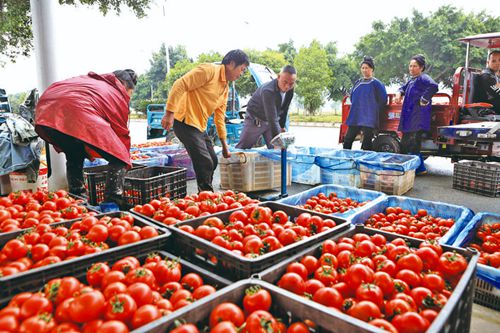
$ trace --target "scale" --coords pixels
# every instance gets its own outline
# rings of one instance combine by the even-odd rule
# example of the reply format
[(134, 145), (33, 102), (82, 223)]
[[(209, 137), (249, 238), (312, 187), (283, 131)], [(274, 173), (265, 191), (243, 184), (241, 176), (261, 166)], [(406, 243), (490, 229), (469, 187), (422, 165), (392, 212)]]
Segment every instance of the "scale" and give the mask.
[(273, 193), (261, 194), (259, 195), (257, 191), (252, 197), (255, 196), (261, 201), (273, 201), (278, 200), (284, 198), (288, 196), (287, 189), (287, 148), (295, 143), (295, 135), (289, 132), (283, 132), (275, 136), (271, 141), (272, 145), (281, 149), (280, 159), (281, 173), (281, 193), (277, 194)]

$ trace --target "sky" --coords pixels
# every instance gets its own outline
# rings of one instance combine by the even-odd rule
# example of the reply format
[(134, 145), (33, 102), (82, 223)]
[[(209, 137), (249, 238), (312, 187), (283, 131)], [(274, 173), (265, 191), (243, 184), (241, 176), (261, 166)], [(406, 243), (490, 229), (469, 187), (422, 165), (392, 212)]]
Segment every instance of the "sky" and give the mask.
[[(184, 45), (190, 57), (195, 58), (198, 54), (213, 50), (223, 54), (234, 48), (276, 49), (278, 44), (292, 39), (296, 48), (308, 45), (314, 38), (323, 43), (336, 40), (340, 53), (350, 53), (358, 39), (371, 31), (372, 22), (378, 20), (388, 23), (395, 17), (409, 17), (414, 9), (427, 15), (441, 6), (448, 4), (477, 13), (483, 11), (492, 16), (500, 16), (500, 6), (495, 6), (493, 0), (426, 0), (412, 1), (398, 0), (359, 1), (309, 0), (254, 0), (250, 1), (230, 0), (156, 0), (147, 12), (147, 17), (139, 19), (128, 9), (124, 7), (120, 16), (112, 12), (103, 17), (96, 7), (57, 5), (54, 13), (55, 35), (53, 41), (56, 48), (57, 78), (63, 79), (93, 71), (101, 74), (118, 69), (131, 68), (142, 74), (148, 70), (152, 53), (158, 51), (162, 43), (169, 45)], [(36, 60), (33, 54), (30, 58), (21, 57), (14, 63), (7, 63), (0, 71), (0, 87), (12, 94), (29, 90), (37, 86)]]

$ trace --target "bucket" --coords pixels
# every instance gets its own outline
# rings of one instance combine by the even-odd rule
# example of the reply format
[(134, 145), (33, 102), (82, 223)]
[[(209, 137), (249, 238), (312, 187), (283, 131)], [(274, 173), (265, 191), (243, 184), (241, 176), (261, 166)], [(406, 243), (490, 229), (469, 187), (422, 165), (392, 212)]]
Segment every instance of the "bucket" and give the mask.
[(12, 192), (23, 191), (21, 190), (26, 190), (34, 192), (40, 189), (43, 190), (48, 190), (48, 175), (47, 177), (48, 170), (47, 168), (43, 168), (39, 170), (39, 175), (37, 181), (34, 183), (28, 183), (27, 176), (25, 172), (20, 172), (14, 171), (9, 174), (10, 183)]

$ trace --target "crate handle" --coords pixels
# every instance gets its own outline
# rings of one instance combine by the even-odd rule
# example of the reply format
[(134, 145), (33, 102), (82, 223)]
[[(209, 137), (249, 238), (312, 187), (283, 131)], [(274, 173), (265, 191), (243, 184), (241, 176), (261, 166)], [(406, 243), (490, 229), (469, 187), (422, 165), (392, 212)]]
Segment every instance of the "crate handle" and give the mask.
[[(243, 164), (247, 163), (247, 157), (245, 153), (243, 152), (235, 152), (237, 153), (232, 153), (235, 154), (240, 155), (244, 157), (244, 162), (241, 163)], [(224, 164), (231, 165), (235, 164), (239, 164), (242, 162), (229, 162)]]

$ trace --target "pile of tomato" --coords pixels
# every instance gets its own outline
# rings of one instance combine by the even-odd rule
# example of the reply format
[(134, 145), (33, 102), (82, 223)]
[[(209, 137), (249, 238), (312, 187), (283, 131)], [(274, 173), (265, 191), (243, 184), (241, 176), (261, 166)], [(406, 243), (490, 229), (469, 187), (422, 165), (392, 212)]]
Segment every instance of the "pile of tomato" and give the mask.
[[(315, 324), (308, 320), (301, 322), (294, 322), (287, 327), (281, 318), (277, 318), (270, 312), (272, 304), (272, 298), (269, 292), (259, 286), (249, 287), (245, 292), (245, 295), (242, 301), (242, 307), (230, 302), (225, 302), (218, 305), (212, 310), (208, 319), (208, 324), (211, 333), (252, 333), (256, 332), (293, 333), (310, 333), (309, 328), (315, 328)], [(199, 330), (197, 326), (191, 323), (185, 324), (178, 323), (178, 327), (170, 331), (170, 333), (198, 333), (204, 330)]]
[(65, 190), (60, 190), (56, 192), (38, 191), (34, 193), (26, 191), (13, 192), (4, 197), (0, 197), (0, 232), (10, 232), (33, 227), (39, 224), (49, 224), (66, 220), (73, 219), (84, 216), (88, 212), (86, 207), (82, 206), (80, 200), (76, 200), (69, 196)]
[(298, 206), (298, 207), (319, 212), (326, 214), (339, 213), (343, 213), (347, 211), (355, 208), (363, 206), (370, 201), (359, 202), (348, 197), (343, 199), (338, 197), (336, 192), (332, 192), (328, 194), (328, 196), (324, 193), (320, 193), (307, 199), (306, 203), (303, 205)]
[(155, 199), (144, 205), (137, 205), (132, 209), (138, 213), (154, 219), (167, 225), (173, 225), (181, 221), (198, 217), (207, 216), (219, 212), (242, 207), (251, 204), (258, 203), (259, 201), (248, 197), (245, 193), (236, 193), (229, 190), (224, 192), (218, 192), (204, 191), (186, 197), (181, 199), (170, 199), (166, 197), (159, 199)]
[(195, 273), (182, 274), (182, 265), (176, 260), (162, 259), (157, 253), (148, 257), (142, 266), (136, 257), (126, 257), (116, 262), (111, 266), (103, 262), (93, 264), (86, 273), (86, 285), (74, 277), (66, 277), (54, 279), (48, 282), (41, 291), (36, 293), (24, 292), (13, 297), (7, 306), (0, 311), (0, 332), (73, 333), (125, 333), (155, 320), (216, 291), (213, 286), (205, 284), (202, 277)]
[(6, 276), (89, 254), (104, 251), (110, 247), (123, 245), (158, 236), (158, 230), (151, 226), (134, 226), (134, 218), (129, 214), (124, 214), (120, 217), (111, 217), (106, 215), (99, 218), (93, 215), (86, 216), (80, 220), (73, 223), (69, 229), (63, 226), (52, 227), (48, 224), (39, 224), (17, 238), (9, 240), (0, 250), (0, 276)]
[(342, 237), (338, 241), (328, 240), (321, 245), (321, 255), (317, 256), (309, 255), (305, 256), (298, 262), (290, 263), (278, 282), (278, 286), (331, 308), (335, 311), (342, 312), (381, 328), (389, 332), (410, 332), (414, 333), (425, 332), (447, 301), (468, 264), (466, 259), (460, 254), (455, 252), (444, 252), (441, 246), (433, 240), (422, 241), (417, 249), (409, 247), (404, 239), (398, 237), (390, 242), (381, 234), (368, 235), (360, 232), (349, 237)]
[(153, 158), (152, 154), (143, 153), (139, 151), (136, 151), (131, 153), (131, 160), (135, 161), (138, 160), (144, 160), (148, 159)]
[(379, 229), (383, 231), (395, 233), (421, 239), (427, 239), (436, 240), (440, 238), (448, 232), (455, 222), (453, 218), (443, 218), (429, 215), (426, 209), (418, 209), (417, 214), (412, 214), (411, 210), (405, 210), (400, 207), (387, 207), (385, 213), (379, 213), (371, 215), (365, 222), (366, 227)]
[(476, 233), (476, 238), (469, 246), (477, 249), (480, 253), (479, 263), (482, 264), (491, 266), (495, 268), (500, 269), (500, 223), (498, 222), (490, 224), (485, 224), (481, 225)]
[(308, 213), (302, 213), (296, 217), (295, 221), (291, 221), (289, 216), (282, 210), (273, 211), (268, 207), (255, 205), (247, 205), (247, 206), (230, 214), (228, 221), (224, 222), (219, 218), (214, 216), (208, 218), (199, 226), (195, 229), (189, 225), (181, 225), (179, 228), (196, 236), (202, 238), (239, 255), (252, 258), (267, 253), (277, 250), (283, 247), (335, 227), (337, 223), (331, 219), (324, 219), (319, 216)]

